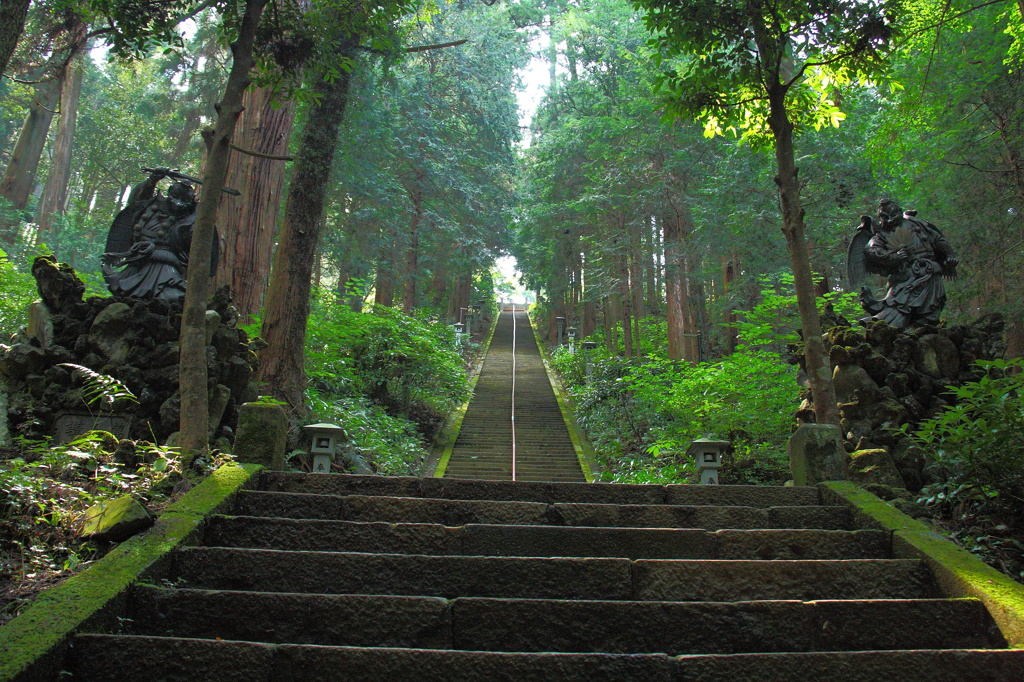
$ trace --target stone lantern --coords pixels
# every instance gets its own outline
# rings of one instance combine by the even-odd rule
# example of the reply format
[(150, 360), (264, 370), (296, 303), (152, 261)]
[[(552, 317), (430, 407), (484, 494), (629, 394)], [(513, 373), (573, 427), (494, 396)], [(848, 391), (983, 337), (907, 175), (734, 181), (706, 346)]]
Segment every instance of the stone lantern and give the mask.
[(563, 342), (563, 331), (565, 327), (565, 317), (561, 316), (556, 317), (557, 335), (557, 342), (560, 346)]
[(590, 384), (592, 380), (593, 369), (592, 366), (591, 353), (597, 346), (596, 342), (591, 340), (586, 340), (581, 343), (584, 353), (586, 383)]
[(330, 473), (335, 454), (338, 452), (340, 443), (347, 440), (347, 435), (342, 427), (332, 424), (320, 423), (303, 426), (311, 438), (310, 452), (313, 456), (313, 473)]
[(693, 457), (695, 461), (697, 472), (700, 477), (701, 484), (718, 484), (718, 471), (722, 465), (722, 455), (725, 449), (730, 445), (730, 441), (721, 441), (702, 438), (693, 441), (685, 453), (685, 457)]

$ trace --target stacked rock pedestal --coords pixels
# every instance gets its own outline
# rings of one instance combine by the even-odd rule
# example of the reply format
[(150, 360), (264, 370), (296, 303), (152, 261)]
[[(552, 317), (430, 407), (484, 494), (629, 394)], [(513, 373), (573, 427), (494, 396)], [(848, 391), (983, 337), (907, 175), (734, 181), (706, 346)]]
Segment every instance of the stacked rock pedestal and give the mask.
[[(82, 390), (82, 377), (62, 363), (76, 364), (120, 380), (139, 401), (118, 400), (101, 415), (127, 418), (129, 438), (164, 441), (178, 429), (179, 414), (178, 373), (181, 305), (159, 300), (95, 297), (83, 299), (84, 285), (71, 268), (48, 257), (36, 259), (33, 268), (42, 300), (32, 306), (28, 331), (15, 338), (12, 345), (0, 345), (0, 373), (8, 382), (8, 414), (11, 433), (32, 438), (54, 435), (54, 423), (60, 414), (90, 411), (100, 416), (98, 406), (87, 407)], [(232, 437), (241, 403), (257, 398), (254, 377), (259, 362), (255, 352), (264, 344), (259, 339), (249, 340), (245, 332), (236, 326), (236, 314), (226, 287), (214, 294), (207, 313), (207, 352), (211, 413), (211, 438)]]
[[(840, 425), (845, 448), (850, 455), (849, 474), (851, 479), (864, 485), (877, 484), (916, 491), (927, 483), (923, 453), (895, 431), (905, 424), (911, 430), (952, 401), (947, 386), (958, 386), (981, 377), (982, 372), (974, 363), (978, 360), (992, 360), (1003, 357), (1006, 348), (1002, 338), (1004, 320), (1000, 314), (988, 314), (967, 325), (897, 329), (883, 322), (876, 322), (865, 328), (852, 326), (842, 316), (826, 313), (822, 320), (825, 340), (833, 370), (833, 378), (841, 419)], [(798, 418), (809, 419), (813, 414), (808, 390), (806, 399), (797, 414)], [(803, 356), (794, 352), (791, 361), (803, 366)]]

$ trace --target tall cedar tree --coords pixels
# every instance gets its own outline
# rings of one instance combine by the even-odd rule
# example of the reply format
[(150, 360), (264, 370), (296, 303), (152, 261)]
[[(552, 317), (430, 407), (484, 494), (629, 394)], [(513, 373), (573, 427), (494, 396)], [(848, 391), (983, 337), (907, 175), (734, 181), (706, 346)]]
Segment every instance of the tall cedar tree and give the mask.
[(767, 126), (775, 153), (782, 222), (794, 277), (804, 341), (804, 355), (818, 423), (839, 424), (830, 366), (822, 338), (808, 253), (793, 136), (798, 126), (836, 124), (843, 118), (829, 98), (833, 86), (880, 73), (883, 62), (882, 53), (893, 32), (878, 3), (853, 0), (696, 0), (682, 4), (676, 0), (635, 0), (635, 8), (646, 11), (645, 22), (668, 69), (660, 81), (667, 90), (667, 111), (670, 116), (694, 116), (705, 122), (707, 134), (721, 133), (725, 127), (746, 128), (745, 137), (755, 142)]

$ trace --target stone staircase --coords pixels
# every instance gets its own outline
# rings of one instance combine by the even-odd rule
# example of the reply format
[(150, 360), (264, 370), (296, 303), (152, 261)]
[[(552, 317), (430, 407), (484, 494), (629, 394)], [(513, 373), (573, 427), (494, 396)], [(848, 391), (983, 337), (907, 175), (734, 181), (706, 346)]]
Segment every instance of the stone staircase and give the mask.
[(802, 680), (1024, 680), (1024, 650), (1009, 650), (981, 602), (971, 599), (941, 599), (930, 571), (920, 561), (892, 559), (888, 532), (852, 529), (848, 508), (820, 505), (817, 488), (603, 485), (269, 473), (235, 499), (232, 514), (212, 517), (203, 531), (202, 544), (172, 553), (158, 580), (132, 588), (119, 634), (78, 634), (65, 667), (76, 679), (91, 680)]

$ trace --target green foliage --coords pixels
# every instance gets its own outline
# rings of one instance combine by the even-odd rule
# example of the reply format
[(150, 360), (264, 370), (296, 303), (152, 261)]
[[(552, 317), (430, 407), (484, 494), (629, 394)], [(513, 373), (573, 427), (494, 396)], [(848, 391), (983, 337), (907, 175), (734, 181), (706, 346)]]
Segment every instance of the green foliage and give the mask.
[(0, 334), (4, 337), (16, 331), (18, 327), (26, 323), (28, 306), (35, 300), (38, 295), (33, 277), (29, 273), (20, 271), (8, 258), (4, 252), (0, 250), (0, 290), (4, 294), (0, 298)]
[(981, 361), (975, 363), (985, 372), (981, 378), (958, 387), (950, 387), (950, 395), (955, 401), (934, 417), (923, 422), (910, 437), (930, 454), (941, 483), (926, 487), (922, 499), (926, 504), (939, 505), (947, 509), (966, 504), (978, 504), (1004, 507), (1016, 514), (1024, 513), (1024, 370), (1024, 360), (1019, 358), (1011, 360)]
[(315, 389), (337, 395), (364, 395), (373, 403), (404, 414), (418, 409), (431, 411), (442, 415), (466, 398), (467, 388), (463, 363), (455, 348), (454, 332), (450, 326), (437, 321), (425, 321), (404, 314), (400, 311), (379, 306), (371, 313), (357, 313), (336, 305), (327, 314), (311, 316), (308, 335), (307, 370)]
[(406, 315), (396, 309), (377, 306), (372, 313), (358, 313), (334, 301), (319, 305), (311, 316), (307, 334), (307, 371), (311, 384), (309, 399), (315, 421), (327, 421), (343, 426), (353, 440), (357, 452), (367, 458), (382, 473), (409, 475), (416, 472), (416, 466), (424, 454), (423, 440), (431, 437), (448, 412), (468, 397), (468, 384), (464, 363), (455, 346), (452, 327), (435, 319), (421, 319)]
[(111, 376), (99, 373), (87, 367), (71, 363), (60, 363), (60, 365), (70, 368), (83, 377), (83, 398), (87, 405), (91, 406), (99, 402), (102, 408), (110, 409), (117, 400), (126, 400), (134, 403), (138, 402), (136, 397), (125, 384)]
[(554, 361), (569, 387), (580, 423), (586, 430), (615, 482), (684, 482), (694, 473), (692, 463), (681, 458), (692, 440), (705, 436), (734, 440), (735, 449), (727, 483), (783, 483), (788, 477), (788, 461), (784, 456), (786, 440), (790, 432), (790, 415), (798, 392), (792, 370), (779, 355), (767, 351), (745, 350), (715, 362), (691, 365), (658, 357), (630, 360), (609, 356), (601, 350), (592, 351), (592, 380), (586, 383), (583, 352), (574, 356), (561, 349), (554, 353)]
[(389, 415), (382, 407), (370, 403), (366, 398), (360, 396), (329, 399), (312, 389), (309, 393), (309, 405), (317, 420), (336, 424), (342, 427), (353, 441), (355, 452), (371, 462), (378, 473), (385, 475), (416, 475), (425, 453), (421, 436), (417, 431), (414, 423), (401, 417)]

